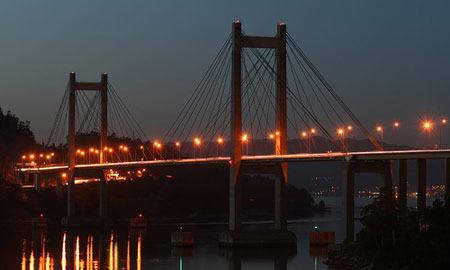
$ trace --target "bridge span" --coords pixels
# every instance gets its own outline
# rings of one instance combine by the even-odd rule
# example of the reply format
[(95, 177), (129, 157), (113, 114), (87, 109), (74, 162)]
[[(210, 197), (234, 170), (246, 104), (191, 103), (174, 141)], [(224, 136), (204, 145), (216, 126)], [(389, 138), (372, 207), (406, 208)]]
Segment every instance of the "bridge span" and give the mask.
[[(406, 150), (384, 151), (369, 151), (347, 152), (313, 153), (288, 154), (282, 155), (270, 155), (242, 156), (242, 163), (246, 164), (263, 163), (296, 162), (304, 162), (343, 161), (361, 161), (392, 160), (439, 159), (450, 158), (450, 149), (423, 149), (421, 150)], [(153, 160), (118, 162), (109, 163), (81, 164), (74, 165), (76, 169), (103, 169), (126, 168), (166, 166), (175, 166), (211, 164), (227, 164), (231, 161), (231, 157), (208, 157), (206, 158), (195, 158), (175, 159)], [(25, 173), (42, 173), (64, 171), (68, 170), (68, 165), (54, 165), (20, 168), (16, 170)]]

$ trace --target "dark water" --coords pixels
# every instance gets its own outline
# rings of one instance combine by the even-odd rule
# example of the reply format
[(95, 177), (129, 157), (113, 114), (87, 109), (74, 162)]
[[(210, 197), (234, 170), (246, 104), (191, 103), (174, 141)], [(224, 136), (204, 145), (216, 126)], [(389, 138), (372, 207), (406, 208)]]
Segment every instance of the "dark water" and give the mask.
[[(226, 224), (183, 224), (183, 230), (195, 232), (195, 248), (170, 248), (170, 232), (178, 230), (179, 226), (171, 225), (152, 226), (144, 230), (112, 229), (106, 230), (33, 230), (28, 227), (9, 229), (3, 229), (0, 235), (0, 270), (22, 269), (33, 270), (67, 269), (82, 270), (107, 269), (111, 270), (128, 269), (144, 270), (151, 269), (240, 269), (231, 267), (241, 265), (242, 269), (329, 269), (323, 262), (326, 257), (326, 249), (314, 248), (309, 248), (308, 235), (316, 225), (321, 230), (336, 231), (336, 243), (342, 242), (341, 225), (341, 198), (319, 198), (324, 200), (332, 210), (324, 214), (318, 214), (306, 219), (292, 220), (288, 223), (289, 230), (293, 231), (298, 237), (297, 251), (278, 249), (265, 250), (255, 249), (222, 249), (217, 246), (217, 233), (226, 229)], [(270, 223), (261, 222), (245, 225), (253, 229), (267, 229), (274, 226)], [(369, 203), (372, 199), (356, 199), (355, 204), (357, 208)], [(361, 225), (355, 221), (356, 231), (360, 231)]]

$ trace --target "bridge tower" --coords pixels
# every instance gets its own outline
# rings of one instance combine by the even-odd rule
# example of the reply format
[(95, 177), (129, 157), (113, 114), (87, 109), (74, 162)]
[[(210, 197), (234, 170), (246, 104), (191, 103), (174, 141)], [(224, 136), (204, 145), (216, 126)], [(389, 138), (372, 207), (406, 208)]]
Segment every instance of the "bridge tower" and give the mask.
[[(242, 95), (241, 91), (242, 83), (242, 74), (241, 70), (242, 64), (241, 57), (242, 49), (247, 48), (267, 48), (276, 50), (277, 69), (276, 110), (276, 128), (277, 134), (275, 146), (276, 155), (282, 155), (287, 154), (287, 129), (286, 84), (287, 80), (286, 69), (286, 23), (279, 23), (277, 26), (277, 35), (273, 37), (248, 36), (242, 34), (241, 25), (241, 21), (235, 21), (232, 25), (232, 53), (231, 128), (231, 156), (230, 177), (229, 184), (230, 188), (229, 207), (229, 230), (222, 235), (220, 241), (224, 245), (236, 246), (242, 241), (241, 236), (245, 234), (246, 244), (259, 243), (258, 245), (296, 245), (296, 240), (295, 235), (287, 231), (287, 162), (282, 162), (265, 166), (257, 166), (265, 168), (263, 173), (270, 173), (276, 175), (275, 192), (275, 230), (267, 234), (246, 232), (241, 235), (241, 184), (240, 175), (242, 175), (243, 171), (248, 172), (258, 168), (243, 168), (246, 166), (241, 166), (242, 152)], [(264, 238), (274, 238), (274, 234), (278, 234), (278, 244)]]
[[(68, 141), (68, 167), (69, 169), (68, 174), (67, 213), (67, 217), (73, 217), (75, 213), (74, 200), (74, 187), (75, 171), (76, 149), (75, 141), (76, 133), (76, 91), (101, 91), (101, 120), (100, 163), (103, 163), (107, 160), (103, 150), (107, 145), (108, 115), (108, 78), (107, 73), (102, 73), (100, 82), (80, 82), (76, 81), (76, 73), (71, 71), (69, 81), (69, 118)], [(104, 174), (100, 173), (100, 217), (106, 217), (106, 180)]]

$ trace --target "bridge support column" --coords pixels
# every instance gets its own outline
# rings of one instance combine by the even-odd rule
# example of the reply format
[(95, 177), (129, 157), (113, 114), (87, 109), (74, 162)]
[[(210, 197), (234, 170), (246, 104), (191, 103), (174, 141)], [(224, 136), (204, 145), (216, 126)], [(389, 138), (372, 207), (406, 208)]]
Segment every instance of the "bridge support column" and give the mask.
[(351, 162), (345, 162), (345, 165), (343, 169), (342, 180), (342, 214), (343, 228), (344, 240), (350, 241), (354, 241), (354, 195), (355, 177), (355, 173), (354, 164)]
[(99, 206), (99, 214), (101, 218), (106, 218), (107, 216), (108, 203), (107, 194), (107, 184), (105, 172), (102, 170), (100, 177), (100, 189), (99, 187), (100, 192), (99, 197), (100, 197)]
[(35, 189), (37, 192), (41, 192), (42, 188), (41, 184), (42, 180), (41, 176), (36, 173), (34, 173), (33, 176), (33, 181), (35, 188)]
[(419, 159), (417, 160), (418, 180), (417, 210), (422, 211), (426, 209), (426, 173), (427, 175), (426, 168), (426, 159)]
[(392, 207), (392, 180), (393, 162), (389, 160), (383, 160), (382, 164), (383, 168), (383, 170), (381, 173), (381, 182), (380, 186), (381, 186), (380, 194), (382, 197), (387, 206)]
[(278, 230), (286, 231), (287, 229), (287, 186), (285, 177), (283, 171), (283, 167), (282, 169), (283, 164), (281, 164), (281, 171), (276, 174), (275, 187), (275, 229)]
[(401, 214), (405, 214), (407, 209), (407, 160), (405, 159), (401, 159), (399, 160), (398, 161), (398, 201), (399, 209)]
[(450, 158), (445, 158), (445, 185), (446, 183), (445, 196), (446, 200), (450, 203)]
[(60, 177), (56, 177), (56, 193), (58, 198), (61, 199), (62, 197), (62, 179)]

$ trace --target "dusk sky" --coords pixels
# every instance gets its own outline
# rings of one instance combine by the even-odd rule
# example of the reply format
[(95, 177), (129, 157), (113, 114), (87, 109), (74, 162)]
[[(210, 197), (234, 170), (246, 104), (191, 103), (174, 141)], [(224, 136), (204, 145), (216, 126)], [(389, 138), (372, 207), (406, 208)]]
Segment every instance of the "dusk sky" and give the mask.
[(403, 134), (404, 142), (414, 144), (411, 134), (419, 133), (418, 125), (423, 117), (450, 117), (450, 34), (450, 1), (404, 1), (346, 1), (342, 0), (280, 1), (109, 1), (3, 1), (0, 5), (0, 24), (1, 42), (0, 65), (0, 105), (4, 111), (9, 110), (24, 120), (29, 120), (38, 140), (46, 141), (71, 71), (77, 72), (77, 79), (85, 81), (99, 81), (101, 72), (107, 72), (112, 83), (151, 139), (163, 135), (199, 81), (231, 30), (233, 20), (241, 20), (246, 33), (258, 35), (275, 35), (277, 22), (286, 22), (289, 33), (297, 40), (309, 57), (363, 123), (372, 131), (376, 124), (390, 125), (395, 120), (402, 122), (405, 127)]

